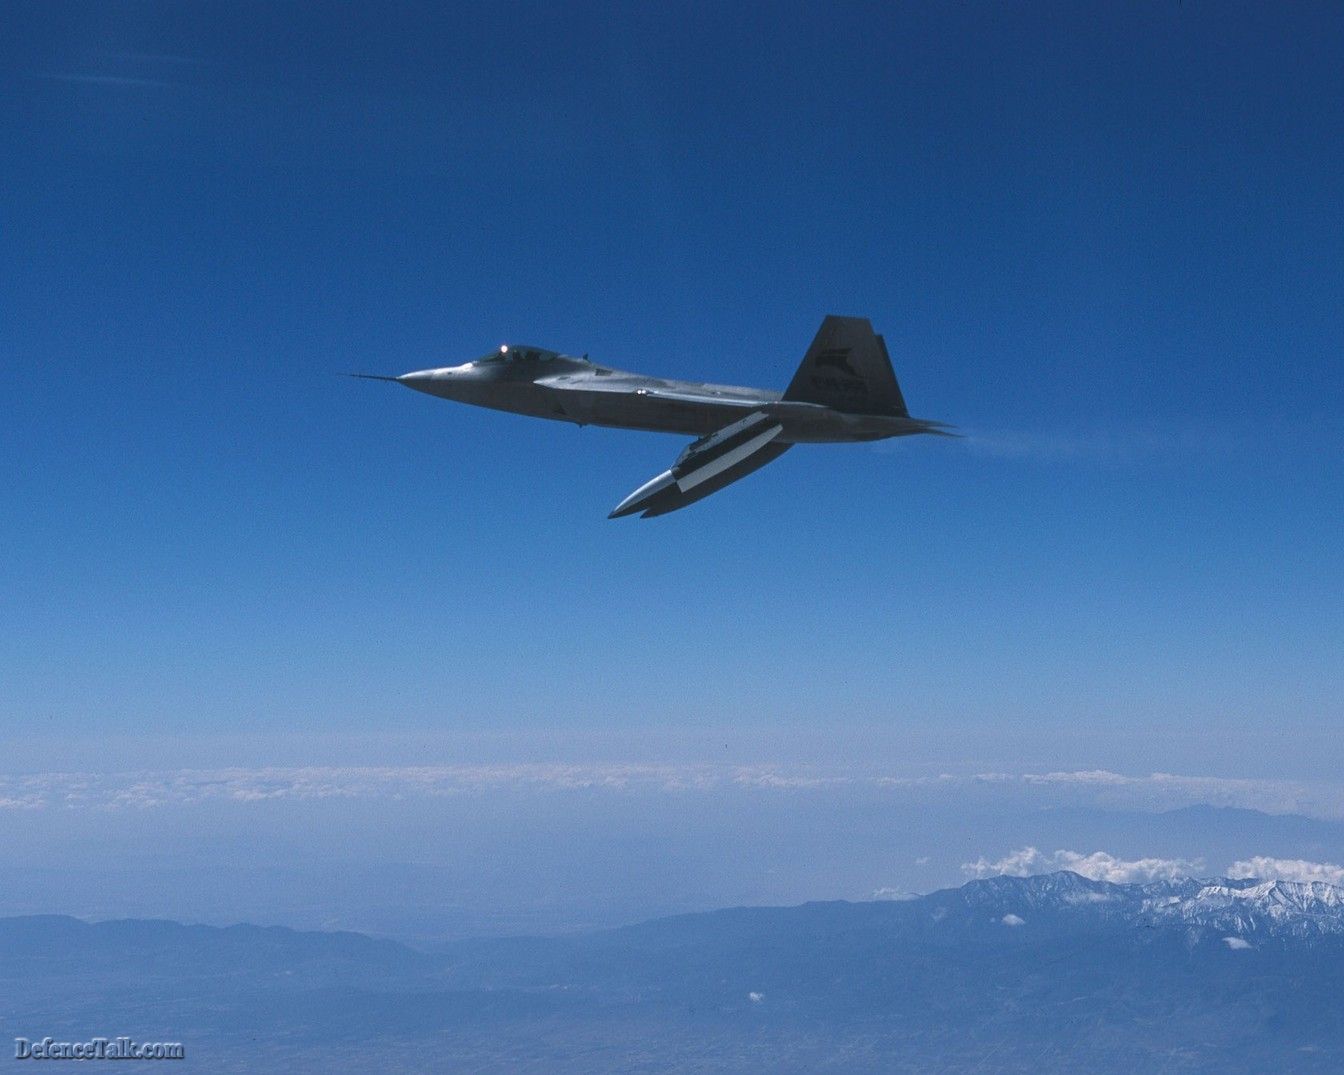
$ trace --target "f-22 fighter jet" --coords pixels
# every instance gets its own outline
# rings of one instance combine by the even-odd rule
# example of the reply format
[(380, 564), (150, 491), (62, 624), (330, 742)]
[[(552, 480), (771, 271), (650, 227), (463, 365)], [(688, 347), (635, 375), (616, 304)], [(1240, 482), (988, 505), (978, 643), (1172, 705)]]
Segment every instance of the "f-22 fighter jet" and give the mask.
[(604, 426), (695, 435), (697, 439), (684, 450), (671, 467), (639, 487), (616, 506), (610, 519), (638, 513), (644, 518), (665, 514), (692, 504), (764, 466), (798, 443), (869, 441), (916, 434), (955, 435), (942, 423), (910, 417), (883, 341), (866, 318), (826, 316), (790, 385), (782, 394), (770, 390), (661, 379), (622, 371), (534, 346), (508, 345), (462, 365), (407, 373), (397, 377), (358, 376), (397, 382), (433, 396), (531, 416)]

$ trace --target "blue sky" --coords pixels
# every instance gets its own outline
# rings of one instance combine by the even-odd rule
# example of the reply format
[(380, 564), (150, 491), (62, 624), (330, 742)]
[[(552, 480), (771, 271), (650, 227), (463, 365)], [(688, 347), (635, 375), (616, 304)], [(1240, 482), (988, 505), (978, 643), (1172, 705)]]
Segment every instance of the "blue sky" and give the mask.
[[(0, 434), (6, 509), (0, 516), (0, 714), (8, 733), (83, 747), (116, 737), (397, 732), (622, 733), (641, 728), (739, 726), (887, 736), (1068, 737), (1070, 763), (1104, 765), (1137, 727), (1194, 742), (1239, 736), (1328, 744), (1340, 713), (1344, 323), (1344, 12), (1334, 5), (999, 6), (890, 11), (889, 6), (511, 6), (35, 3), (11, 6), (0, 48), (0, 137), (7, 194), (0, 203)], [(868, 315), (884, 334), (913, 413), (958, 424), (969, 439), (801, 449), (703, 505), (653, 522), (607, 521), (611, 506), (676, 457), (678, 438), (529, 421), (338, 376), (449, 364), (517, 339), (667, 376), (783, 387), (825, 312)]]

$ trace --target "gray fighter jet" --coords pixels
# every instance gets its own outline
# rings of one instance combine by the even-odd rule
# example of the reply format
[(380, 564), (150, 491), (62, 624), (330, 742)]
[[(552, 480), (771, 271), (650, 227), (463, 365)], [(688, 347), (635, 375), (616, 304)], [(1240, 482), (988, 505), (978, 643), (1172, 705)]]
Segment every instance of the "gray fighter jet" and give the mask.
[(789, 387), (782, 394), (768, 390), (669, 380), (625, 372), (538, 347), (509, 344), (466, 364), (387, 377), (363, 374), (356, 376), (396, 382), (433, 396), (521, 414), (585, 424), (695, 435), (697, 439), (682, 452), (672, 467), (646, 482), (619, 503), (609, 518), (639, 513), (646, 518), (678, 510), (752, 473), (799, 443), (869, 441), (923, 433), (955, 437), (944, 424), (910, 417), (883, 341), (866, 318), (826, 316)]

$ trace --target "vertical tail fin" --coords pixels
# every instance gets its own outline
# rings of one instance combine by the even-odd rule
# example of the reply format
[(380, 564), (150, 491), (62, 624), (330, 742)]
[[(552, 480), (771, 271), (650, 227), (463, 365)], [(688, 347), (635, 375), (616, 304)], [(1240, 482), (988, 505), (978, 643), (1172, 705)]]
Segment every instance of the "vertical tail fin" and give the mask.
[(827, 315), (783, 397), (787, 401), (818, 403), (846, 413), (908, 416), (908, 411), (892, 367), (883, 338), (875, 334), (868, 319)]

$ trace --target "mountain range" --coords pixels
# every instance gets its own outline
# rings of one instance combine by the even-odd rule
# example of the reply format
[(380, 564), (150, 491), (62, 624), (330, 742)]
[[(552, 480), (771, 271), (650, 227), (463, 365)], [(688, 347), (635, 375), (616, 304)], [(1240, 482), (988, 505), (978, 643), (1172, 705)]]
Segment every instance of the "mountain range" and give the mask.
[(1030, 877), (996, 877), (905, 900), (813, 903), (790, 908), (735, 908), (566, 937), (467, 940), (430, 953), (353, 933), (316, 933), (245, 925), (221, 928), (156, 921), (83, 922), (55, 915), (0, 919), (0, 1025), (14, 1037), (83, 1040), (95, 1035), (184, 1042), (187, 1059), (174, 1070), (251, 1070), (283, 1064), (288, 1070), (809, 1071), (1339, 1071), (1344, 1061), (1344, 890), (1324, 883), (1217, 879), (1115, 885), (1064, 872)]

